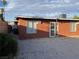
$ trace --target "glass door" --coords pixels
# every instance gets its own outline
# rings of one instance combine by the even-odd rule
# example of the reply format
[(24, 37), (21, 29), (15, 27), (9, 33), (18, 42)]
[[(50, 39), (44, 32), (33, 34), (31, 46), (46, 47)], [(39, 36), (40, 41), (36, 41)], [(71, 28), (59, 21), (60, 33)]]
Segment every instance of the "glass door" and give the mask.
[(55, 37), (56, 35), (56, 22), (50, 22), (49, 31), (49, 36), (51, 37)]

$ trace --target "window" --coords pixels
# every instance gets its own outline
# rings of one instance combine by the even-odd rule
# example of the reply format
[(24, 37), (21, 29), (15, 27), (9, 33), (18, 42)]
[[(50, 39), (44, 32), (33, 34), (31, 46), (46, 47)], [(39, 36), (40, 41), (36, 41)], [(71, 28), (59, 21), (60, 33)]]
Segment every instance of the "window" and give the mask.
[(77, 28), (76, 25), (78, 25), (74, 22), (72, 22), (70, 23), (71, 27), (70, 25), (71, 29), (71, 32), (76, 32)]
[(38, 32), (36, 30), (37, 26), (35, 25), (37, 25), (35, 21), (28, 21), (27, 23), (27, 27), (26, 32), (29, 34)]

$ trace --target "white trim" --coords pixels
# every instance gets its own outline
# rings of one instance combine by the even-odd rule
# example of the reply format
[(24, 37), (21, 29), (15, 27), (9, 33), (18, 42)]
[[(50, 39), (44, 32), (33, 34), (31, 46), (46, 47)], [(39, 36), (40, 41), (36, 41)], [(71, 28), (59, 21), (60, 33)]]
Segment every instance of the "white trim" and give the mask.
[(57, 35), (59, 32), (59, 23), (58, 21), (56, 27), (57, 25)]
[(70, 31), (72, 32), (76, 32), (76, 23), (72, 22), (70, 22)]
[[(77, 31), (77, 26), (79, 24), (79, 22), (70, 22), (70, 30), (71, 32), (76, 32)], [(74, 26), (74, 31), (73, 28), (71, 27)], [(73, 25), (72, 24), (73, 24)], [(71, 26), (72, 25), (72, 26)]]
[(79, 22), (76, 22), (76, 26), (77, 24), (78, 26)]

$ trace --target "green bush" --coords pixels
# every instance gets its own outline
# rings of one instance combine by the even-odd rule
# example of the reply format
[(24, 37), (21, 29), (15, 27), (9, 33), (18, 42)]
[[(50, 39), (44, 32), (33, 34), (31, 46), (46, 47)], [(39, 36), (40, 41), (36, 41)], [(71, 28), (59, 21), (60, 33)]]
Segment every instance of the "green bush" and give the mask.
[(15, 37), (11, 35), (7, 34), (4, 34), (0, 33), (0, 57), (5, 56), (9, 56), (10, 55), (15, 56), (17, 53), (17, 42)]

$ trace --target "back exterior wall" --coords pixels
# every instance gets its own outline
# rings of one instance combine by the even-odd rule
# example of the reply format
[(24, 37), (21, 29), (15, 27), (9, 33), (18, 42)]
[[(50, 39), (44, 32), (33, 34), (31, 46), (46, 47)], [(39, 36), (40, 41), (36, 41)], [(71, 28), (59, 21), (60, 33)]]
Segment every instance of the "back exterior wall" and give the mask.
[(68, 37), (79, 37), (79, 24), (77, 24), (76, 29), (76, 31), (75, 32), (71, 32), (71, 26), (70, 22), (59, 22), (58, 26), (59, 24), (59, 28), (58, 35)]
[(23, 39), (26, 38), (26, 39), (33, 38), (38, 38), (45, 37), (49, 37), (49, 22), (45, 21), (39, 22), (41, 21), (36, 21), (38, 22), (37, 27), (37, 33), (31, 34), (27, 34), (26, 29), (27, 31), (27, 24), (28, 20), (25, 20), (19, 19), (18, 22), (19, 27), (18, 25), (19, 33), (19, 37)]

